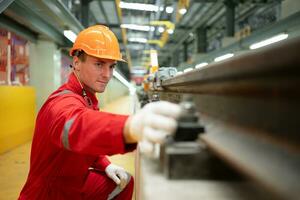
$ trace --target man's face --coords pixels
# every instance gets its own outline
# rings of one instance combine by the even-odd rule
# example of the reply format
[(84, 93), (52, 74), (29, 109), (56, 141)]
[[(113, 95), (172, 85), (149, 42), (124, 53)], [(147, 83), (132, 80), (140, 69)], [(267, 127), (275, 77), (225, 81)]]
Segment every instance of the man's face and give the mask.
[(85, 61), (81, 61), (78, 57), (74, 57), (73, 61), (73, 65), (77, 74), (79, 79), (86, 89), (93, 93), (97, 92), (99, 93), (104, 92), (105, 89), (107, 84), (111, 78), (113, 74), (113, 70), (116, 64), (116, 61), (107, 59), (103, 59), (87, 55), (86, 54), (86, 59)]

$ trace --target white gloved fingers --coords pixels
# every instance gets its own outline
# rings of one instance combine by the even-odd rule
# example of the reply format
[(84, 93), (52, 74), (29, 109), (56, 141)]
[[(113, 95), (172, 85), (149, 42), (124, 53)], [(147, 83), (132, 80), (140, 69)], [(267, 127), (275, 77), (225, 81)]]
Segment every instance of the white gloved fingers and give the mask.
[(161, 115), (154, 114), (150, 114), (146, 116), (145, 120), (145, 124), (146, 128), (147, 126), (152, 128), (155, 129), (160, 130), (167, 133), (172, 134), (176, 130), (177, 126), (177, 122), (175, 119)]
[(151, 112), (162, 115), (177, 119), (180, 115), (181, 113), (181, 109), (179, 105), (165, 101), (157, 101), (159, 102), (155, 102), (147, 104), (145, 107), (146, 110), (151, 110)]
[(128, 177), (128, 176), (124, 169), (122, 170), (118, 170), (117, 173), (121, 180), (123, 180), (127, 181)]
[(140, 141), (139, 144), (139, 148), (141, 153), (149, 155), (153, 155), (152, 154), (154, 150), (154, 144), (144, 139), (145, 140)]
[[(144, 131), (146, 127), (150, 127), (158, 132), (163, 132), (167, 134), (172, 134), (175, 130), (177, 125), (176, 118), (180, 117), (181, 109), (179, 105), (164, 101), (156, 102), (147, 104), (146, 106), (134, 115), (129, 118), (128, 125), (128, 138), (135, 141), (139, 141), (142, 140)], [(150, 141), (161, 141), (161, 138), (156, 136), (162, 134), (156, 134), (155, 138), (159, 138)]]
[(117, 170), (117, 174), (120, 179), (120, 188), (123, 189), (126, 187), (128, 179), (128, 176), (126, 172), (124, 171), (126, 170)]
[(118, 186), (121, 182), (121, 181), (119, 177), (117, 176), (118, 172), (119, 171), (123, 171), (121, 170), (125, 171), (124, 169), (118, 166), (113, 164), (109, 164), (105, 169), (105, 171), (108, 177), (110, 177)]
[(121, 181), (117, 175), (115, 174), (117, 173), (112, 173), (108, 175), (118, 186), (121, 182)]
[(145, 127), (144, 130), (144, 137), (145, 139), (151, 141), (149, 142), (158, 143), (160, 144), (163, 143), (165, 138), (166, 138), (167, 135), (169, 135), (171, 134), (162, 130), (154, 129), (150, 127)]

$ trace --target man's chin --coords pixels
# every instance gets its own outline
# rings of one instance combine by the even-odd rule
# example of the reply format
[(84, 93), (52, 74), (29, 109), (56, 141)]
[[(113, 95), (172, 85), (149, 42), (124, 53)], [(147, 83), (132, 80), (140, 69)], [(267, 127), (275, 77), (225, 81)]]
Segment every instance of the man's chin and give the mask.
[(105, 91), (105, 87), (100, 87), (102, 88), (95, 88), (95, 92), (99, 93), (103, 93)]

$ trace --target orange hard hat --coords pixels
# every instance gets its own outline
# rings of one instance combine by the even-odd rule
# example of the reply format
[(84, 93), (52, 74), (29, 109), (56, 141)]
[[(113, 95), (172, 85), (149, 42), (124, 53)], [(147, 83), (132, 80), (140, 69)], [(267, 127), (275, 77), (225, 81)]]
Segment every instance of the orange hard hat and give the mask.
[(70, 56), (74, 56), (74, 52), (77, 50), (82, 50), (88, 55), (100, 58), (115, 60), (120, 61), (126, 61), (122, 59), (122, 54), (120, 53), (119, 44), (117, 39), (115, 35), (108, 27), (101, 25), (96, 25), (85, 29), (79, 33), (74, 43), (72, 48), (69, 53), (70, 53)]

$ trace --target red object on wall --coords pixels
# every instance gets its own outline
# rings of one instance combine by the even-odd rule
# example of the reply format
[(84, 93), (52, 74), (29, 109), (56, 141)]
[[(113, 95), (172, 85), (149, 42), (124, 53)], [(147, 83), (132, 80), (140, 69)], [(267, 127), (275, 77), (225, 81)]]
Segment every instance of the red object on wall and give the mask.
[(7, 52), (8, 40), (7, 31), (2, 29), (0, 29), (0, 70), (1, 72), (5, 72), (6, 71), (7, 59)]
[(27, 84), (29, 80), (29, 41), (20, 37), (15, 34), (11, 33), (11, 80), (13, 84), (16, 84), (27, 85)]

